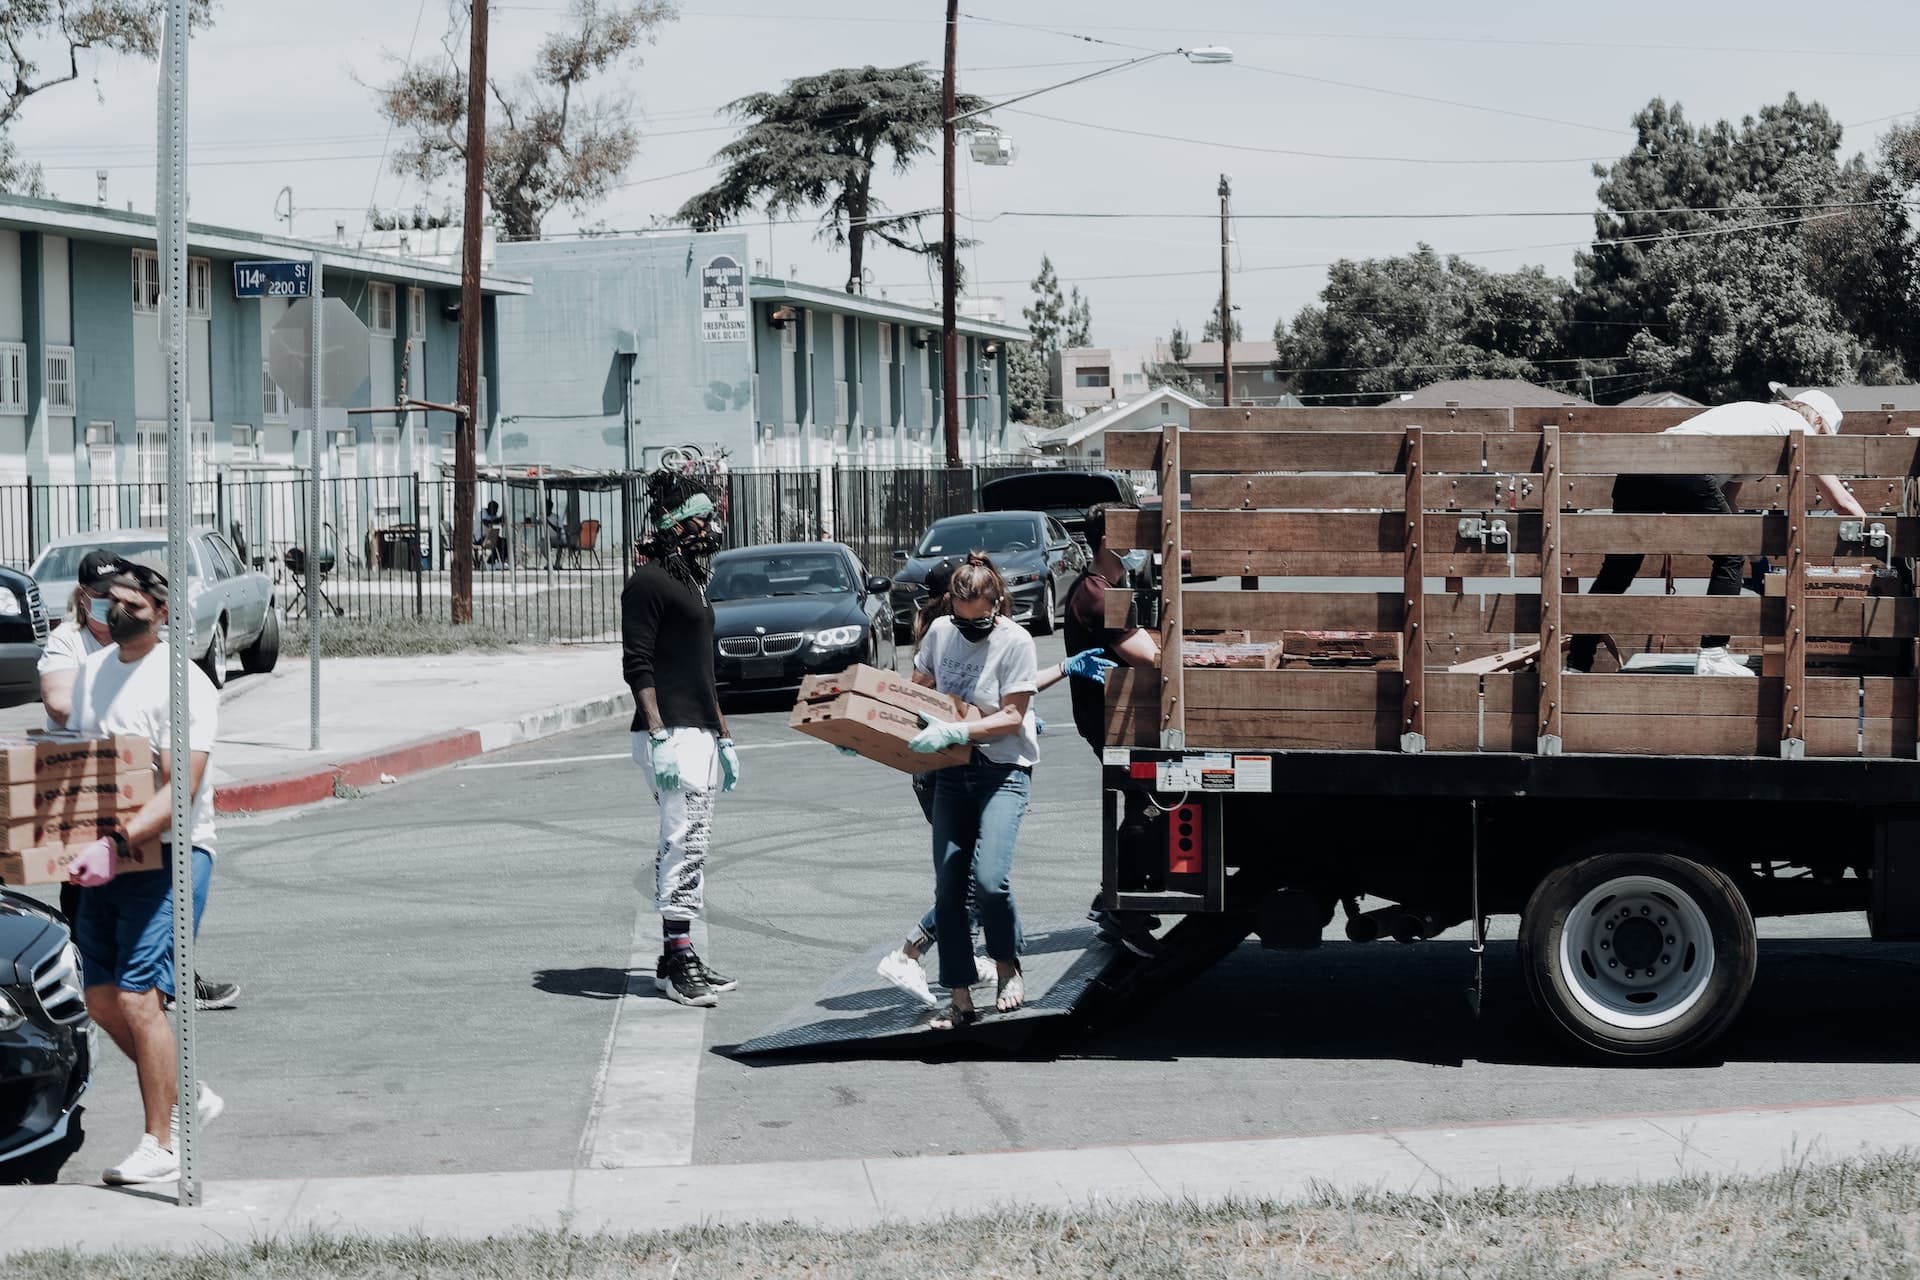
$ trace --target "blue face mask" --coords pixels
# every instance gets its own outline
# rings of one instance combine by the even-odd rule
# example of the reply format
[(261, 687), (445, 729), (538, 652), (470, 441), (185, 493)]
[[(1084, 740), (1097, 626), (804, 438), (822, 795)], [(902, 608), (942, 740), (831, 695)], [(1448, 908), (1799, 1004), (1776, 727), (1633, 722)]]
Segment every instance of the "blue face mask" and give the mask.
[(89, 611), (92, 621), (102, 626), (107, 625), (111, 599), (101, 597), (95, 597), (90, 600)]

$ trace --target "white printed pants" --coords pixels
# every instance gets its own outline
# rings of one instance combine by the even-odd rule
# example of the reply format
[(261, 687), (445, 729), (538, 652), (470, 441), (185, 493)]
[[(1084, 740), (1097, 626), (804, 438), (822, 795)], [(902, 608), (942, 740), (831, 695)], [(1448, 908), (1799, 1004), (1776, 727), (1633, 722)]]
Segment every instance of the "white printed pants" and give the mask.
[[(633, 758), (642, 768), (658, 808), (659, 828), (652, 886), (656, 911), (666, 920), (689, 921), (699, 918), (703, 908), (704, 869), (710, 845), (714, 799), (719, 791), (721, 776), (715, 736), (698, 728), (670, 729), (668, 742), (680, 769), (680, 787), (664, 792), (656, 786), (652, 758), (654, 745), (644, 730), (632, 733)], [(636, 876), (636, 887), (645, 893), (646, 884)]]

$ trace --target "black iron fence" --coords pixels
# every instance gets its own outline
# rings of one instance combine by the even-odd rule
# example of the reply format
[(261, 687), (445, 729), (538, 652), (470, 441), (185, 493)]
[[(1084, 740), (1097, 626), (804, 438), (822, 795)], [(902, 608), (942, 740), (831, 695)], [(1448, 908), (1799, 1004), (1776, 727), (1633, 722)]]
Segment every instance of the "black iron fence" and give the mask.
[[(451, 606), (450, 560), (456, 541), (451, 480), (406, 475), (330, 478), (314, 483), (300, 472), (232, 470), (190, 486), (191, 524), (225, 537), (244, 567), (273, 579), (275, 600), (291, 621), (304, 614), (307, 577), (312, 572), (327, 616), (368, 621), (448, 618)], [(473, 613), (475, 622), (528, 640), (613, 641), (619, 637), (619, 601), (643, 515), (644, 489), (638, 476), (611, 475), (480, 480), (473, 525), (465, 534), (476, 550)], [(976, 509), (979, 485), (1025, 467), (741, 469), (728, 473), (727, 546), (834, 539), (848, 544), (875, 573), (888, 573), (894, 550), (912, 547), (932, 521)], [(0, 485), (0, 563), (28, 570), (49, 545), (109, 531), (151, 530), (155, 545), (163, 543), (169, 515), (165, 485), (28, 483)], [(321, 539), (313, 555), (307, 545), (309, 502), (320, 506)]]

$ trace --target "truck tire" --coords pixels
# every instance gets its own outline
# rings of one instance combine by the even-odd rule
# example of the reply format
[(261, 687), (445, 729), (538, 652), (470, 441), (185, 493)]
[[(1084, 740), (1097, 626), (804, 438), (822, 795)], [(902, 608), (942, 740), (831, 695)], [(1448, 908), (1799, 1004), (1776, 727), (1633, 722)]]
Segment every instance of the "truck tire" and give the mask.
[(1601, 1055), (1647, 1059), (1680, 1056), (1703, 1049), (1733, 1023), (1751, 990), (1757, 961), (1756, 929), (1746, 901), (1728, 875), (1704, 863), (1668, 852), (1619, 852), (1587, 857), (1556, 869), (1537, 885), (1521, 917), (1518, 938), (1524, 976), (1534, 1003), (1576, 1043)]

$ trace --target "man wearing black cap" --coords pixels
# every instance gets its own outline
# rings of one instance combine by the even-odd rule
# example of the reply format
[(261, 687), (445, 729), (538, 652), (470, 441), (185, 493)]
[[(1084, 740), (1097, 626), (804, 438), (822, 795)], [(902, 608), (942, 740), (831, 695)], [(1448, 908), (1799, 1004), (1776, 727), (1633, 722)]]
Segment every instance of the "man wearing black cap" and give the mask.
[[(196, 931), (211, 881), (216, 840), (209, 758), (217, 732), (219, 698), (209, 679), (195, 667), (188, 670), (188, 726), (172, 722), (170, 652), (162, 640), (170, 595), (166, 576), (145, 564), (125, 563), (109, 587), (108, 625), (114, 644), (84, 659), (73, 682), (69, 726), (93, 737), (121, 733), (148, 738), (158, 765), (159, 786), (153, 798), (122, 822), (118, 831), (85, 847), (69, 864), (69, 878), (82, 889), (73, 935), (82, 959), (87, 1007), (93, 1020), (136, 1065), (146, 1130), (137, 1148), (102, 1176), (113, 1185), (171, 1181), (180, 1175), (174, 1134), (177, 1103), (176, 1042), (163, 1000), (175, 992), (171, 861), (178, 855), (190, 858), (194, 924)], [(170, 791), (171, 745), (176, 731), (188, 733), (192, 796), (190, 850), (163, 846), (162, 870), (116, 878), (118, 852), (168, 837), (172, 814)], [(201, 1121), (212, 1121), (224, 1107), (221, 1098), (203, 1084), (192, 1102)]]
[[(49, 730), (66, 729), (72, 706), (72, 693), (76, 677), (84, 660), (112, 643), (108, 625), (111, 583), (126, 567), (127, 561), (103, 547), (86, 553), (77, 568), (77, 583), (63, 622), (49, 634), (38, 668), (41, 696)], [(204, 1011), (236, 1008), (240, 990), (239, 984), (207, 980), (195, 973), (195, 1008)], [(79, 887), (68, 882), (60, 887), (60, 909), (70, 922), (77, 918)]]

